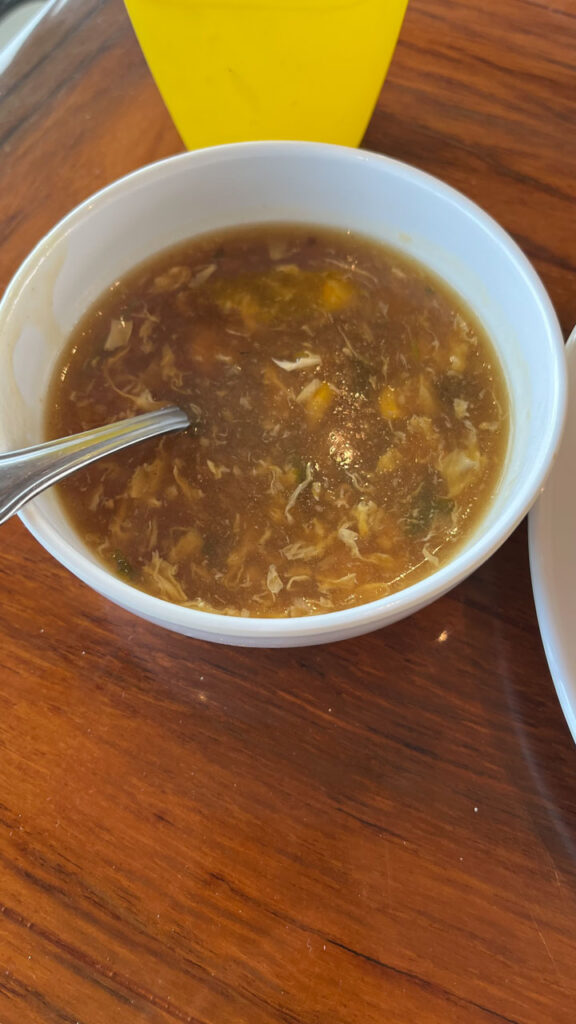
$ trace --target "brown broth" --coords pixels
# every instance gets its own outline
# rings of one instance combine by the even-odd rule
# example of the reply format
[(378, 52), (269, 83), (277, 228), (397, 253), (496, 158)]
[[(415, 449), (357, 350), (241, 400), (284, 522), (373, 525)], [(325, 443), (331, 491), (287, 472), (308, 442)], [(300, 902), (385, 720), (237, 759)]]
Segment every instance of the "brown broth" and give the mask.
[(396, 251), (355, 235), (309, 226), (276, 225), (235, 229), (201, 237), (158, 255), (113, 284), (76, 328), (52, 384), (48, 432), (51, 437), (63, 436), (172, 403), (201, 409), (201, 429), (163, 436), (95, 463), (59, 484), (62, 501), (75, 528), (108, 567), (135, 586), (167, 600), (218, 613), (270, 617), (315, 614), (372, 601), (415, 582), (446, 562), (479, 523), (498, 483), (507, 448), (509, 404), (503, 377), (490, 341), (462, 300), (427, 269)]

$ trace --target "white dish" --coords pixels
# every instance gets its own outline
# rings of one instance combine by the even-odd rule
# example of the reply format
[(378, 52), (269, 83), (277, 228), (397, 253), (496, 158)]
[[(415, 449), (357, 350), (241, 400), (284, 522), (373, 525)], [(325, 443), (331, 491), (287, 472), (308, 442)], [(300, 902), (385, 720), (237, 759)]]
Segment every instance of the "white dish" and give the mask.
[(529, 542), (531, 575), (540, 630), (550, 670), (564, 714), (573, 737), (576, 742), (576, 327), (566, 346), (568, 373), (569, 401), (565, 431), (557, 459), (543, 492), (529, 517)]
[(468, 302), (490, 335), (501, 360), (511, 399), (511, 434), (506, 463), (497, 492), (474, 533), (447, 564), (412, 586), (369, 604), (310, 617), (258, 619), (218, 615), (168, 603), (133, 588), (104, 567), (71, 528), (52, 488), (26, 507), (20, 516), (30, 531), (59, 561), (106, 598), (154, 623), (205, 640), (243, 645), (278, 647), (321, 643), (356, 636), (399, 620), (444, 594), (481, 565), (513, 531), (539, 494), (560, 442), (565, 409), (566, 373), (561, 330), (541, 280), (513, 241), (489, 216), (455, 190), (419, 170), (375, 154), (333, 146), (293, 142), (259, 142), (194, 151), (142, 169), (96, 194), (57, 225), (29, 256), (10, 285), (0, 307), (0, 446), (11, 449), (41, 442), (48, 384), (63, 347), (78, 318), (113, 280), (150, 255), (187, 237), (224, 226), (271, 221), (306, 222), (350, 229), (395, 246), (416, 257), (440, 275)]

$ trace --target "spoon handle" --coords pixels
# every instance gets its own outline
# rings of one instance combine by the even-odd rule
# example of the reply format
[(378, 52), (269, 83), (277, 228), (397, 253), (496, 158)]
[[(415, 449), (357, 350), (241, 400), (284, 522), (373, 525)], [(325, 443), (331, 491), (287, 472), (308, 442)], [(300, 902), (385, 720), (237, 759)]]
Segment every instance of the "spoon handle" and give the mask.
[(0, 454), (0, 524), (4, 522), (27, 502), (43, 490), (81, 467), (130, 445), (168, 431), (186, 428), (191, 422), (189, 415), (175, 405), (63, 438), (16, 451)]

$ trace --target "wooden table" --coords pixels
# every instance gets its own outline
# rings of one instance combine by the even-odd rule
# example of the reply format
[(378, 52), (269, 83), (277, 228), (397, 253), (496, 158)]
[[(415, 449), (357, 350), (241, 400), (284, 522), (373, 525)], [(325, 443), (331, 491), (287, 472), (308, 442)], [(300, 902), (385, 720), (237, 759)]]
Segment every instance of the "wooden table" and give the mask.
[[(164, 632), (120, 611), (73, 579), (14, 521), (2, 528), (0, 662), (0, 1024), (169, 1024), (572, 1024), (576, 1019), (576, 752), (560, 711), (541, 647), (531, 593), (525, 527), (467, 582), (416, 616), (366, 637), (330, 646), (286, 651), (255, 651), (212, 646)], [(400, 43), (365, 145), (420, 166), (460, 188), (494, 215), (525, 249), (544, 279), (566, 331), (576, 319), (576, 144), (576, 0), (411, 0)], [(0, 283), (3, 287), (33, 244), (80, 200), (122, 174), (182, 148), (136, 45), (120, 0), (71, 0), (54, 4), (0, 78)]]

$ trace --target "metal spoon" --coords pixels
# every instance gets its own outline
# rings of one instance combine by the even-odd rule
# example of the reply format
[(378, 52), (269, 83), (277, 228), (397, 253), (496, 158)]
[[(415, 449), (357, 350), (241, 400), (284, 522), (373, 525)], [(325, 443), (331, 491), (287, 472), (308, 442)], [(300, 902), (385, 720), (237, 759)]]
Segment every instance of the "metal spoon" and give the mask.
[(138, 442), (169, 431), (189, 427), (193, 421), (189, 414), (176, 406), (172, 406), (77, 434), (24, 449), (0, 454), (0, 524), (4, 522), (26, 503), (48, 487), (80, 468), (102, 457)]

